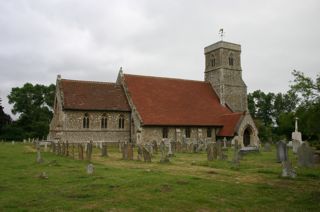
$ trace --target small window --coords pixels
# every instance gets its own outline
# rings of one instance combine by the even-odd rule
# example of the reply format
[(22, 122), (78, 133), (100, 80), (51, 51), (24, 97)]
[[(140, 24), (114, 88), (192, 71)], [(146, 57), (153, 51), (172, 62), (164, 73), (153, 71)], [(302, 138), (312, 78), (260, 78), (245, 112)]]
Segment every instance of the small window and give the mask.
[(88, 113), (86, 113), (84, 114), (83, 123), (83, 128), (89, 128), (89, 117)]
[(125, 120), (123, 115), (120, 115), (119, 118), (119, 127), (120, 129), (124, 129), (124, 122)]
[(107, 119), (106, 114), (103, 114), (101, 120), (101, 126), (102, 130), (103, 128), (107, 128)]
[(168, 138), (168, 128), (166, 127), (165, 126), (162, 130), (162, 137), (164, 138)]
[(212, 137), (212, 128), (208, 127), (210, 128), (207, 128), (207, 137), (210, 138)]
[(231, 53), (229, 56), (229, 65), (232, 66), (233, 66), (234, 62), (233, 54)]
[(190, 138), (191, 132), (190, 128), (186, 128), (185, 130), (185, 134), (186, 138)]

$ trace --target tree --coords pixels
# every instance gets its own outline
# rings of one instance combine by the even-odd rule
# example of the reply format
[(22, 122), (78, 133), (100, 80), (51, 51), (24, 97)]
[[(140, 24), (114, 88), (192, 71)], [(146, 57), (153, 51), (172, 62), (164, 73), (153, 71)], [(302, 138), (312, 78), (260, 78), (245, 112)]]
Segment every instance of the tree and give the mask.
[(3, 111), (4, 108), (3, 107), (1, 103), (2, 101), (1, 97), (0, 100), (0, 133), (4, 127), (12, 122), (12, 120), (10, 116)]
[(23, 87), (19, 88), (19, 87), (12, 88), (11, 93), (8, 95), (9, 103), (13, 105), (12, 114), (19, 114), (19, 118), (16, 122), (14, 131), (20, 131), (16, 128), (21, 128), (25, 137), (36, 137), (40, 138), (44, 137), (48, 134), (49, 128), (49, 124), (52, 117), (52, 110), (54, 99), (55, 89), (55, 85), (52, 84), (48, 86), (36, 84), (35, 86), (30, 83), (26, 83)]

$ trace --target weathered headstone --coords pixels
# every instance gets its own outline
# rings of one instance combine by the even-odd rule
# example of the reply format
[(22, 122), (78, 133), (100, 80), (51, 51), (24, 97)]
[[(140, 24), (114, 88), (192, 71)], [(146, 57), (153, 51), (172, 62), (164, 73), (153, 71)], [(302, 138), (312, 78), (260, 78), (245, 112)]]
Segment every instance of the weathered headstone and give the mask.
[(239, 140), (235, 139), (234, 148), (234, 153), (233, 157), (232, 162), (235, 168), (238, 168), (240, 164), (240, 160), (239, 149), (238, 141)]
[(108, 156), (107, 149), (107, 143), (104, 142), (102, 143), (101, 154), (102, 157), (107, 157)]
[(84, 147), (83, 149), (83, 144), (79, 143), (81, 144), (78, 144), (78, 154), (79, 160), (83, 160), (84, 159), (83, 155)]
[(288, 156), (287, 147), (286, 143), (282, 141), (278, 141), (276, 146), (277, 148), (277, 162), (287, 161), (288, 160)]
[(129, 160), (133, 160), (133, 144), (132, 143), (128, 143), (128, 147), (127, 158)]
[(299, 146), (300, 148), (301, 142), (297, 140), (296, 140), (292, 140), (292, 152), (296, 154), (298, 150)]
[(151, 155), (148, 150), (147, 148), (143, 147), (142, 148), (143, 154), (144, 162), (151, 162)]
[(172, 143), (169, 141), (168, 143), (167, 141), (168, 151), (167, 155), (170, 157), (174, 156), (173, 152), (172, 151)]
[(263, 151), (266, 152), (271, 152), (271, 146), (269, 142), (265, 143), (264, 146)]
[(87, 148), (86, 155), (86, 159), (89, 161), (91, 161), (92, 157), (93, 143), (91, 140), (88, 144), (87, 142), (87, 146), (86, 144)]
[(125, 141), (125, 143), (122, 143), (122, 158), (123, 160), (127, 160), (128, 158), (128, 145)]
[(59, 140), (57, 147), (58, 151), (57, 150), (57, 155), (61, 155), (61, 144)]
[(223, 158), (223, 154), (221, 144), (221, 142), (222, 141), (218, 140), (216, 145), (217, 147), (217, 158), (220, 160), (224, 159)]
[(304, 167), (312, 167), (314, 164), (314, 151), (310, 146), (305, 143), (303, 143), (298, 149), (297, 153), (298, 157), (298, 165)]
[(141, 144), (140, 143), (137, 147), (137, 158), (140, 162), (141, 161), (143, 156), (143, 152)]
[(40, 149), (41, 151), (40, 144), (39, 142), (36, 143), (37, 155), (36, 162), (38, 163), (42, 163), (43, 162), (43, 158), (42, 160)]
[(169, 158), (168, 157), (166, 146), (164, 142), (165, 141), (161, 141), (160, 145), (161, 157), (160, 162), (162, 163), (166, 163), (170, 162)]
[(289, 177), (294, 178), (296, 177), (296, 173), (294, 169), (293, 169), (290, 161), (282, 161), (282, 172), (281, 176), (284, 177)]
[(66, 150), (65, 154), (68, 158), (69, 154), (69, 144), (67, 140), (66, 143)]
[(52, 152), (55, 153), (56, 153), (56, 145), (54, 141), (52, 141), (51, 144), (52, 148)]
[(72, 156), (73, 160), (75, 157), (74, 144), (73, 142), (72, 144)]
[(65, 150), (66, 152), (65, 146), (65, 142), (63, 142), (62, 145), (62, 155), (65, 156)]
[(91, 163), (87, 165), (87, 174), (92, 175), (94, 172), (94, 168), (93, 163), (92, 165)]
[(214, 144), (213, 143), (209, 143), (207, 146), (207, 157), (208, 161), (213, 161), (214, 159)]
[(158, 146), (156, 141), (154, 139), (153, 143), (153, 147), (155, 155), (156, 154), (158, 153)]
[(223, 142), (224, 145), (223, 148), (227, 148), (227, 141), (226, 137), (224, 137)]
[(12, 145), (16, 144), (15, 143), (14, 139), (12, 142)]

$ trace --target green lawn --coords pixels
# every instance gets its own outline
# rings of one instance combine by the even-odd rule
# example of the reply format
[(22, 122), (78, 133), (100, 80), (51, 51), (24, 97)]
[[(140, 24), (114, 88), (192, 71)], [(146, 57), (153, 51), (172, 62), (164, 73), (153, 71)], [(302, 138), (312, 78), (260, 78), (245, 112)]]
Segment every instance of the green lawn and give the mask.
[[(236, 211), (241, 210), (248, 211), (315, 211), (320, 209), (320, 168), (297, 168), (298, 177), (294, 179), (284, 179), (279, 177), (281, 166), (275, 162), (275, 151), (247, 155), (241, 160), (239, 169), (234, 169), (231, 163), (227, 161), (218, 161), (208, 162), (204, 153), (195, 154), (185, 153), (178, 154), (172, 159), (170, 164), (159, 164), (160, 154), (155, 156), (152, 163), (146, 163), (138, 161), (121, 161), (121, 154), (115, 149), (110, 149), (108, 158), (101, 158), (96, 148), (93, 157), (93, 163), (95, 167), (95, 173), (91, 176), (86, 173), (87, 162), (55, 155), (49, 152), (43, 152), (44, 164), (35, 164), (36, 155), (32, 145), (17, 143), (13, 145), (8, 143), (0, 143), (0, 211), (88, 211), (92, 210), (137, 211), (207, 211), (218, 210)], [(289, 158), (296, 167), (296, 157), (290, 153)], [(48, 179), (42, 179), (38, 177), (41, 172), (46, 172)], [(232, 151), (228, 150), (229, 161), (232, 157)]]

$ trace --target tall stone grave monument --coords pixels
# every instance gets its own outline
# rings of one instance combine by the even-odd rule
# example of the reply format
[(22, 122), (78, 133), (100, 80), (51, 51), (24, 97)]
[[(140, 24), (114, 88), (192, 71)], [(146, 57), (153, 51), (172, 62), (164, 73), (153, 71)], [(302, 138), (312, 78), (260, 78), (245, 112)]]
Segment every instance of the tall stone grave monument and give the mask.
[(288, 160), (288, 156), (287, 147), (286, 143), (282, 141), (278, 141), (276, 146), (277, 148), (277, 162), (281, 163), (282, 161), (286, 161)]
[(298, 119), (296, 116), (295, 121), (295, 132), (292, 132), (292, 143), (293, 153), (297, 153), (298, 149), (302, 143), (302, 137), (301, 132), (298, 131)]

